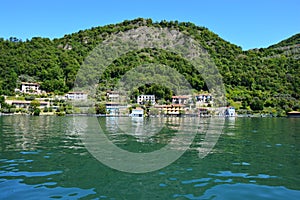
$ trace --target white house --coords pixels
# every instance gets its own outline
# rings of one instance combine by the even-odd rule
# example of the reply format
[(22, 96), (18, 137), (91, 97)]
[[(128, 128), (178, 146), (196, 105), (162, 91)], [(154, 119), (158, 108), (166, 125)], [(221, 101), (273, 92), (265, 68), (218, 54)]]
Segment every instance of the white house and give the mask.
[(139, 95), (137, 99), (137, 103), (141, 105), (146, 104), (144, 103), (150, 102), (153, 106), (155, 103), (155, 95)]
[(87, 100), (87, 93), (83, 92), (70, 92), (65, 95), (66, 99), (73, 100)]
[(111, 102), (119, 102), (120, 98), (119, 92), (115, 91), (107, 91), (106, 97), (107, 95), (107, 100)]
[(109, 115), (119, 115), (120, 110), (120, 106), (119, 103), (112, 102), (108, 102), (107, 104), (106, 102), (106, 111), (108, 114)]
[(21, 88), (20, 92), (24, 93), (33, 94), (40, 94), (42, 92), (39, 87), (40, 87), (40, 84), (38, 83), (32, 83), (26, 82), (22, 82), (21, 84)]
[(195, 96), (196, 102), (209, 103), (213, 100), (212, 95), (210, 94), (199, 94)]
[(225, 111), (225, 113), (224, 113), (226, 117), (235, 117), (236, 116), (235, 109), (234, 107), (228, 107)]
[(137, 109), (133, 109), (131, 114), (129, 115), (132, 117), (143, 117), (144, 115), (144, 110), (141, 108), (135, 108)]

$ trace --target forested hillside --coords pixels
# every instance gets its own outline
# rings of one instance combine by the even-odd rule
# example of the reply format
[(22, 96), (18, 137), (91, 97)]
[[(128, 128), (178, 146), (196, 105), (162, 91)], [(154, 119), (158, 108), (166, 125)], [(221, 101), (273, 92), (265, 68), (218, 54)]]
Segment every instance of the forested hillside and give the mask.
[[(264, 108), (274, 108), (285, 111), (300, 109), (299, 101), (300, 95), (300, 64), (299, 57), (300, 33), (269, 47), (244, 51), (239, 47), (224, 40), (214, 33), (203, 27), (199, 27), (189, 22), (166, 21), (154, 22), (150, 19), (140, 19), (125, 21), (119, 24), (96, 27), (67, 35), (62, 38), (51, 40), (47, 38), (34, 37), (30, 40), (22, 41), (16, 38), (0, 39), (0, 95), (14, 95), (14, 90), (22, 81), (35, 82), (41, 82), (42, 89), (48, 92), (61, 93), (67, 92), (72, 88), (78, 70), (88, 53), (111, 34), (124, 31), (142, 26), (166, 27), (179, 30), (195, 38), (209, 53), (223, 77), (229, 102), (238, 106), (242, 109), (262, 110)], [(133, 52), (113, 63), (100, 81), (101, 90), (111, 89), (118, 78), (127, 71), (140, 63), (146, 58), (149, 62), (166, 64), (175, 68), (182, 73), (194, 88), (199, 91), (207, 89), (200, 75), (195, 73), (185, 61), (167, 52), (150, 49), (146, 49), (138, 52)], [(148, 56), (143, 56), (146, 51)]]

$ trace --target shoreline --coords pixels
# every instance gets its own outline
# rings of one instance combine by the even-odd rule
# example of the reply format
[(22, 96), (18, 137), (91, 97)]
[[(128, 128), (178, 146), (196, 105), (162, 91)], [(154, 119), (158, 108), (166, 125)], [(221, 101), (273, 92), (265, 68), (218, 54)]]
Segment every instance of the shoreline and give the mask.
[[(231, 119), (238, 118), (287, 118), (287, 116), (275, 116), (268, 114), (262, 114), (257, 113), (257, 114), (246, 115), (226, 116), (211, 115), (207, 116), (200, 116), (196, 114), (192, 114), (172, 115), (160, 115), (144, 117), (137, 117), (140, 118), (164, 118), (171, 117), (184, 118), (188, 117), (207, 118), (227, 118)], [(96, 117), (131, 117), (128, 115), (116, 115), (96, 114), (72, 114), (58, 115), (54, 113), (48, 114), (43, 114), (36, 116), (28, 114), (24, 114), (6, 113), (0, 113), (0, 116), (28, 116), (39, 117), (43, 116), (66, 117), (71, 117), (71, 116), (75, 117), (79, 116)]]

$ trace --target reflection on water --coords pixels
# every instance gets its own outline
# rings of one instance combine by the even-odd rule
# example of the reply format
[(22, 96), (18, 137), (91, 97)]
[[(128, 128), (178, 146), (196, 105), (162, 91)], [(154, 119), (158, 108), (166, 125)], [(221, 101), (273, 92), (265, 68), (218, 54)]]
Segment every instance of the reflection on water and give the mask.
[[(124, 172), (137, 173), (144, 173), (157, 170), (167, 166), (179, 158), (190, 146), (200, 126), (201, 128), (200, 118), (191, 117), (189, 118), (150, 118), (138, 120), (133, 118), (126, 118), (122, 117), (112, 118), (107, 128), (107, 118), (100, 117), (98, 122), (95, 118), (86, 120), (80, 118), (75, 118), (74, 128), (80, 135), (85, 146), (92, 155), (101, 162), (110, 167)], [(208, 129), (203, 144), (201, 148), (201, 155), (207, 154), (217, 141), (218, 137), (221, 133), (215, 126)], [(113, 143), (118, 140), (119, 148)], [(116, 128), (112, 130), (111, 125), (112, 123)], [(153, 140), (159, 140), (154, 143)], [(169, 141), (164, 143), (160, 141)]]
[[(204, 192), (204, 195), (196, 196), (193, 194), (174, 194), (173, 197), (180, 199), (182, 196), (185, 199), (241, 199), (250, 199), (248, 200), (257, 199), (261, 199), (265, 200), (268, 199), (273, 200), (294, 199), (298, 199), (300, 195), (298, 191), (292, 190), (282, 187), (272, 187), (264, 185), (247, 184), (241, 183), (235, 184), (225, 184), (214, 186)], [(199, 187), (195, 185), (194, 187)]]
[[(193, 148), (199, 151), (205, 151), (204, 148), (206, 148), (208, 153), (217, 141), (222, 131), (224, 124), (224, 119), (196, 118), (193, 117), (189, 118), (172, 117), (164, 118), (144, 118), (138, 117), (134, 118), (126, 117), (104, 117), (99, 119), (100, 126), (110, 139), (115, 141), (122, 140), (121, 144), (124, 144), (124, 135), (126, 135), (126, 146), (128, 146), (129, 138), (132, 138), (131, 142), (140, 142), (141, 145), (154, 144), (158, 147), (161, 148), (160, 144), (167, 145), (175, 134), (181, 134), (185, 136), (189, 135), (193, 138), (197, 132), (198, 136), (198, 139), (194, 140)], [(190, 145), (190, 140), (180, 136), (180, 140), (176, 140), (177, 144), (176, 148), (180, 148), (184, 142)], [(230, 120), (228, 125), (234, 126), (234, 120)]]
[(150, 118), (136, 117), (104, 117), (99, 119), (101, 127), (103, 128), (105, 132), (111, 135), (113, 134), (124, 135), (122, 134), (130, 135), (134, 137), (140, 142), (145, 142), (146, 139), (152, 137), (156, 134), (160, 132), (162, 130), (166, 123), (166, 118), (154, 118), (148, 119)]
[[(299, 119), (279, 119), (265, 118), (261, 119), (243, 118), (238, 118), (234, 120), (225, 120), (224, 133), (219, 138), (212, 152), (203, 159), (199, 159), (198, 152), (206, 136), (205, 132), (209, 125), (208, 121), (202, 121), (197, 126), (198, 133), (190, 149), (185, 154), (172, 164), (160, 170), (143, 174), (133, 174), (116, 171), (98, 162), (85, 148), (80, 139), (80, 135), (75, 132), (73, 125), (74, 121), (72, 117), (39, 117), (17, 116), (0, 116), (0, 199), (98, 199), (288, 199), (300, 199), (300, 171), (299, 167), (300, 139), (300, 126)], [(100, 121), (107, 130), (107, 137), (120, 147), (132, 151), (149, 147), (151, 151), (167, 144), (175, 136), (178, 119), (158, 119), (157, 126), (152, 130), (160, 130), (160, 134), (144, 131), (151, 129), (150, 121), (125, 121), (129, 119), (117, 122), (112, 118), (104, 118)], [(136, 130), (131, 134), (124, 134), (121, 130)], [(83, 117), (82, 121), (89, 121), (89, 117)]]

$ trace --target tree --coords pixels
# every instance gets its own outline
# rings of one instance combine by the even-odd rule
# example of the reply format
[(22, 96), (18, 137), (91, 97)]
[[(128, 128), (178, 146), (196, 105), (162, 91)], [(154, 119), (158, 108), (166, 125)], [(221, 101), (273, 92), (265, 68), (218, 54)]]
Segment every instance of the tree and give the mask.
[(4, 104), (5, 100), (5, 97), (4, 96), (0, 96), (0, 104), (1, 106), (3, 102)]
[(252, 101), (250, 103), (250, 108), (254, 111), (256, 111), (263, 110), (264, 106), (264, 102), (257, 97), (254, 97)]
[(247, 105), (247, 101), (243, 100), (242, 103), (242, 107), (243, 109), (247, 109), (248, 103)]
[(29, 110), (32, 114), (36, 116), (40, 115), (41, 110), (39, 109), (40, 103), (38, 100), (34, 100), (30, 102)]
[(106, 105), (102, 103), (98, 104), (95, 105), (96, 114), (106, 114)]

